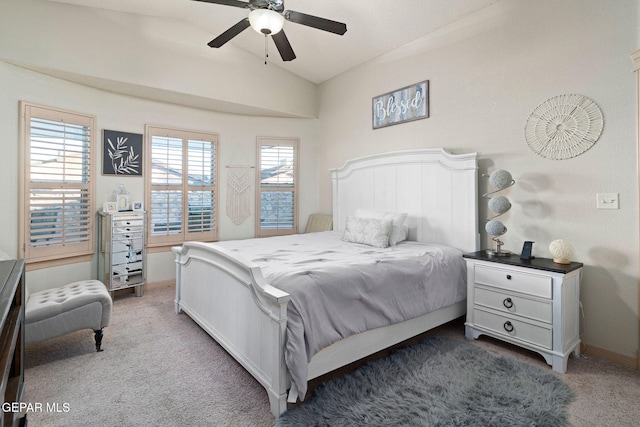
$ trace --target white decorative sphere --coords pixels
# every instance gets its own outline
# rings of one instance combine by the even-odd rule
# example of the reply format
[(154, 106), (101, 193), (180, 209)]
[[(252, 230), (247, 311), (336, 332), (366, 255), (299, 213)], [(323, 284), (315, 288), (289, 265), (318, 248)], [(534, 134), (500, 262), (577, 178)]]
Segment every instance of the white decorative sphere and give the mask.
[(513, 178), (512, 180), (512, 176), (509, 171), (503, 170), (496, 170), (490, 174), (489, 181), (492, 186), (498, 189), (503, 189), (508, 187), (512, 184)]
[(497, 214), (502, 214), (506, 212), (511, 208), (511, 204), (509, 200), (504, 196), (497, 196), (489, 199), (488, 206), (491, 211)]
[(572, 245), (568, 242), (562, 239), (558, 239), (551, 242), (549, 246), (549, 251), (553, 258), (554, 262), (561, 264), (570, 264), (572, 258), (574, 254), (574, 249)]
[(489, 235), (495, 236), (499, 236), (505, 233), (507, 230), (503, 223), (497, 220), (492, 220), (486, 223), (485, 229)]

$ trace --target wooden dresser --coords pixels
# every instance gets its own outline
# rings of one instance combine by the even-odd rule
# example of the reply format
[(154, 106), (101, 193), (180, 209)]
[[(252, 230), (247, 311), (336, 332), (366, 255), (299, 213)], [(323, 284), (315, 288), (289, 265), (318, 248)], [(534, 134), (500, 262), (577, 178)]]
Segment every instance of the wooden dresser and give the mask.
[(0, 421), (0, 427), (26, 425), (26, 417), (20, 418), (20, 406), (24, 385), (24, 319), (25, 307), (24, 264), (23, 260), (0, 261), (0, 372), (2, 373), (0, 391), (3, 396), (3, 404)]

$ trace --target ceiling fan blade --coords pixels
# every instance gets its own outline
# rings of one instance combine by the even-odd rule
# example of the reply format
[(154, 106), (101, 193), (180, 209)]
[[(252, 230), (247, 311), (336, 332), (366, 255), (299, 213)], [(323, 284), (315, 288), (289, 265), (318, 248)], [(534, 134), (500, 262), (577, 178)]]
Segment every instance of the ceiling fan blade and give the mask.
[(193, 1), (197, 1), (209, 3), (231, 6), (243, 8), (247, 8), (249, 7), (249, 3), (236, 0), (195, 0)]
[(283, 61), (290, 61), (296, 58), (296, 56), (283, 30), (281, 31), (271, 36), (281, 56)]
[(213, 48), (218, 48), (226, 43), (250, 26), (248, 18), (245, 18), (240, 21), (231, 27), (223, 33), (207, 44)]
[(294, 11), (287, 10), (284, 14), (285, 19), (292, 22), (307, 26), (341, 35), (343, 35), (347, 30), (346, 24), (339, 22), (302, 13)]

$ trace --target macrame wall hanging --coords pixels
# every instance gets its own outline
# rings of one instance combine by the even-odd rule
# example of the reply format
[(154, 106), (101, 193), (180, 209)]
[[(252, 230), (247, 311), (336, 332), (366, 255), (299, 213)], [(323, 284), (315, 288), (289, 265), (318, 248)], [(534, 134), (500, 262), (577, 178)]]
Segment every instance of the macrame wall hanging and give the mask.
[(251, 173), (254, 167), (248, 164), (241, 147), (237, 146), (232, 156), (232, 163), (236, 157), (239, 148), (242, 156), (242, 161), (238, 163), (226, 166), (227, 172), (227, 198), (226, 211), (227, 215), (235, 225), (241, 225), (251, 214), (251, 203), (253, 199), (253, 194), (251, 190), (251, 185), (253, 181), (253, 174)]
[(226, 212), (228, 217), (232, 220), (234, 224), (239, 225), (243, 223), (251, 214), (251, 202), (252, 198), (251, 189), (251, 184), (253, 180), (252, 173), (253, 166), (245, 165), (231, 165), (227, 167), (227, 201)]

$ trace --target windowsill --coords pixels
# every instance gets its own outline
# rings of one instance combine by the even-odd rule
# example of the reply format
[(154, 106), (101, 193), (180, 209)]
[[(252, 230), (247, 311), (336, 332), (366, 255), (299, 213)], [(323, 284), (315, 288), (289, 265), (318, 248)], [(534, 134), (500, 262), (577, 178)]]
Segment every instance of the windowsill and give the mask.
[(93, 254), (88, 255), (76, 256), (65, 258), (56, 259), (43, 261), (26, 261), (25, 266), (25, 271), (31, 271), (60, 266), (79, 263), (86, 262), (92, 262)]

